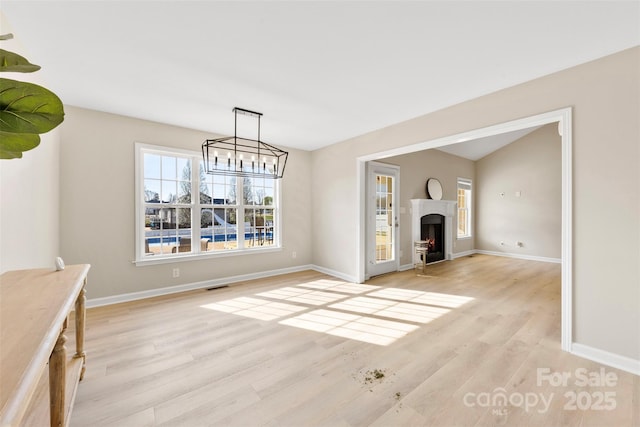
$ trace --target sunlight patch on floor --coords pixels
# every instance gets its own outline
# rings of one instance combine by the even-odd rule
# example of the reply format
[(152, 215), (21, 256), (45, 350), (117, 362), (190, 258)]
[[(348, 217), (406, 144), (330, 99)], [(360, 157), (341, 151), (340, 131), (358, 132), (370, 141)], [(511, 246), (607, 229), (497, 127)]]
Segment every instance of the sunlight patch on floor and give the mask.
[(379, 345), (388, 345), (424, 325), (475, 299), (463, 296), (398, 288), (386, 288), (378, 286), (350, 283), (337, 280), (321, 279), (292, 286), (287, 286), (256, 294), (251, 297), (240, 297), (200, 306), (207, 309), (267, 321), (279, 320), (280, 324)]
[(347, 297), (347, 295), (313, 290), (301, 288), (287, 287), (280, 288), (270, 291), (256, 294), (259, 296), (270, 298), (303, 303), (313, 305), (322, 305), (336, 301)]
[(410, 332), (418, 328), (418, 326), (397, 322), (360, 316), (329, 310), (320, 309), (299, 315), (279, 322), (281, 324), (301, 328), (379, 345), (387, 345), (406, 335)]
[(233, 299), (200, 306), (203, 308), (252, 318), (260, 320), (273, 320), (303, 311), (307, 309), (306, 307), (260, 299), (247, 297), (241, 297)]
[(380, 286), (378, 286), (340, 282), (332, 280), (326, 280), (324, 279), (298, 285), (297, 286), (308, 288), (327, 290), (335, 292), (341, 292), (349, 294), (359, 294), (373, 291), (380, 288)]
[(437, 306), (452, 308), (457, 308), (475, 299), (470, 297), (440, 293), (428, 292), (396, 288), (385, 288), (380, 290), (369, 293), (368, 296), (371, 296), (390, 299)]
[(384, 299), (365, 297), (356, 297), (328, 306), (332, 308), (367, 314), (372, 314), (384, 317), (388, 317), (400, 320), (410, 321), (425, 324), (451, 311), (445, 308), (393, 301)]

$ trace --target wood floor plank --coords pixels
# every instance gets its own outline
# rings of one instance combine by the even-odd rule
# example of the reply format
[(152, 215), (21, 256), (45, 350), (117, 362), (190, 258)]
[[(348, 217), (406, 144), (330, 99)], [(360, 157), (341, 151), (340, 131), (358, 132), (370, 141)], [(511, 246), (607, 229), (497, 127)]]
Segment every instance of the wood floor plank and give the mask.
[[(428, 266), (428, 277), (419, 277), (412, 271), (383, 275), (358, 286), (311, 270), (246, 282), (212, 291), (193, 291), (87, 310), (86, 348), (88, 365), (84, 380), (79, 384), (71, 426), (309, 426), (515, 425), (522, 426), (636, 426), (640, 425), (640, 377), (579, 358), (560, 350), (560, 265), (477, 255)], [(539, 384), (538, 369), (575, 375), (577, 368), (596, 373), (602, 368), (618, 376), (614, 387)], [(616, 407), (610, 411), (568, 410), (565, 394), (572, 391), (596, 396), (601, 391), (615, 392)], [(534, 395), (549, 399), (549, 407), (524, 408), (516, 398)], [(483, 398), (495, 399), (500, 392), (512, 400), (503, 405), (484, 404)], [(70, 330), (68, 347), (73, 349), (73, 334)]]

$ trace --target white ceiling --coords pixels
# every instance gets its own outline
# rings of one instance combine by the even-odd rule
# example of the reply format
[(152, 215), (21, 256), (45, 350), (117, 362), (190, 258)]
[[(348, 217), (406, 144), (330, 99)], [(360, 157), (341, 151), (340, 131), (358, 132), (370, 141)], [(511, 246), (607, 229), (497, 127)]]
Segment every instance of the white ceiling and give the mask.
[(263, 112), (261, 139), (272, 144), (310, 150), (325, 146), (640, 44), (640, 1), (497, 1), (330, 2), (108, 1), (48, 1), (2, 0), (1, 10), (9, 24), (1, 32), (12, 31), (29, 59), (42, 67), (46, 84), (68, 104), (222, 134), (233, 134), (233, 106)]
[(513, 142), (542, 127), (538, 126), (510, 132), (509, 132), (448, 145), (436, 148), (438, 150), (471, 160), (476, 161), (501, 148)]

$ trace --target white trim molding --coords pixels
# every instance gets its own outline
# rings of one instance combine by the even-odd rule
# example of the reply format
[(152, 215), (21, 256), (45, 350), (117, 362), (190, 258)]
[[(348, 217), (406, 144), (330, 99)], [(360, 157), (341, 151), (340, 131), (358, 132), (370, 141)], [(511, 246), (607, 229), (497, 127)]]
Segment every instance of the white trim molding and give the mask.
[(455, 252), (452, 255), (452, 259), (455, 259), (467, 256), (470, 256), (475, 254), (479, 252), (475, 250), (467, 250), (469, 251)]
[(570, 353), (580, 357), (618, 369), (640, 376), (640, 360), (619, 355), (578, 343), (573, 343)]
[[(534, 261), (546, 262), (551, 263), (562, 263), (562, 260), (559, 258), (543, 257), (539, 256), (520, 254), (514, 253), (508, 253), (492, 251), (482, 250), (475, 250), (474, 253), (481, 254), (520, 259)], [(471, 252), (470, 250), (466, 252)]]
[(279, 269), (220, 278), (203, 281), (136, 292), (92, 299), (88, 299), (86, 303), (87, 308), (97, 307), (149, 298), (153, 297), (173, 294), (192, 290), (213, 288), (231, 285), (235, 283), (264, 278), (284, 274), (298, 272), (308, 270), (314, 270), (319, 271), (311, 265), (301, 265), (299, 266)]
[(85, 307), (90, 308), (103, 306), (161, 296), (200, 289), (205, 289), (221, 287), (251, 280), (260, 279), (285, 274), (309, 270), (316, 271), (325, 274), (350, 282), (355, 282), (354, 277), (343, 273), (312, 264), (298, 266), (254, 273), (232, 276), (185, 284), (153, 289), (137, 292), (122, 294), (112, 296), (88, 299)]
[(316, 265), (309, 265), (309, 269), (338, 278), (344, 280), (348, 282), (357, 283), (355, 277), (347, 274), (323, 267)]

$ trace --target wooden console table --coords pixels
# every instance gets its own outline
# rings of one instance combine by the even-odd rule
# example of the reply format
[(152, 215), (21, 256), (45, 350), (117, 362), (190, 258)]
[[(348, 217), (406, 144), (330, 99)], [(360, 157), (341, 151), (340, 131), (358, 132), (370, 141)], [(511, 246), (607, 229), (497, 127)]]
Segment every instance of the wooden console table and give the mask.
[[(60, 271), (45, 269), (24, 270), (5, 272), (0, 279), (0, 427), (27, 425), (46, 425), (49, 418), (51, 426), (67, 426), (78, 383), (82, 378), (85, 368), (84, 338), (85, 316), (85, 284), (90, 265), (71, 265)], [(68, 314), (75, 307), (76, 352), (68, 359), (65, 346)]]

